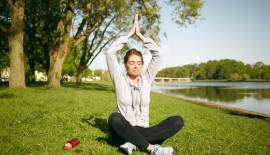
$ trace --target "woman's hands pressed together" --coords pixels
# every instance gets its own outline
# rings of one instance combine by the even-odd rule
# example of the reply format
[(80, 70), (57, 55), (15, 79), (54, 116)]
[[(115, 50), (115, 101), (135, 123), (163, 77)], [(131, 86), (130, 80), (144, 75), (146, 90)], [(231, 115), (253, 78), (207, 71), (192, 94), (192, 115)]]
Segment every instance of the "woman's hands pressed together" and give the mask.
[(138, 16), (137, 14), (133, 20), (133, 24), (131, 30), (128, 34), (128, 37), (130, 37), (135, 34), (142, 40), (146, 39), (145, 38), (140, 32), (139, 27)]

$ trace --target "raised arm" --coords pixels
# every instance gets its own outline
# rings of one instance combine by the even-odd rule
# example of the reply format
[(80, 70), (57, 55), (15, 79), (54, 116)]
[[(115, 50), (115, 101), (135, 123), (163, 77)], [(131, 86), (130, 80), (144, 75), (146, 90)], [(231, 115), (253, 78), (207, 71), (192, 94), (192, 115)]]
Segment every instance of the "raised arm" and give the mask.
[(154, 79), (158, 71), (161, 60), (160, 49), (156, 44), (151, 38), (147, 37), (148, 38), (144, 38), (143, 43), (144, 41), (144, 46), (149, 50), (152, 56), (152, 57), (148, 66), (145, 72), (146, 76), (147, 75), (149, 82), (152, 82)]
[(107, 67), (108, 65), (108, 70), (110, 74), (112, 81), (115, 82), (120, 78), (121, 74), (120, 70), (120, 66), (117, 60), (117, 51), (121, 49), (122, 48), (124, 44), (128, 42), (128, 36), (121, 36), (114, 42), (112, 44), (105, 53), (106, 57)]
[(123, 36), (119, 38), (114, 42), (112, 44), (105, 53), (106, 55), (106, 59), (108, 68), (111, 78), (114, 83), (117, 82), (117, 79), (121, 78), (120, 67), (117, 60), (117, 51), (124, 47), (123, 46), (123, 45), (128, 42), (128, 38), (135, 34), (136, 28), (136, 19), (139, 19), (135, 17), (133, 20), (133, 24), (131, 29), (127, 36)]

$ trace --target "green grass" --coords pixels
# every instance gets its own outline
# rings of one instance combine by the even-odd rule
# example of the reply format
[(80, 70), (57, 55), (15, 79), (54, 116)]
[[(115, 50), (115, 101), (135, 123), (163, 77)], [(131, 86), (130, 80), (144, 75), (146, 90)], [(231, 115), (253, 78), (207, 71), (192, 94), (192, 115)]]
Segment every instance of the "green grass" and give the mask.
[[(79, 86), (72, 84), (65, 84), (64, 87), (57, 89), (49, 89), (43, 86), (35, 86), (22, 90), (11, 90), (4, 86), (0, 87), (0, 155), (32, 154), (37, 155), (43, 154), (93, 154), (104, 155), (121, 154), (116, 146), (111, 145), (112, 142), (108, 136), (107, 118), (115, 109), (115, 100), (113, 88), (110, 83), (90, 83)], [(185, 126), (177, 135), (165, 141), (164, 145), (171, 145), (177, 150), (177, 154), (256, 154), (270, 154), (270, 124), (269, 120), (248, 117), (230, 114), (218, 109), (207, 108), (190, 102), (167, 96), (153, 93), (151, 99), (150, 124), (155, 124), (169, 116), (174, 115), (181, 115), (185, 121)], [(63, 146), (66, 141), (77, 136), (81, 141), (80, 145), (72, 150), (67, 151), (63, 150)], [(133, 154), (147, 154), (143, 152), (136, 152)], [(80, 153), (76, 153), (76, 150), (82, 151)]]

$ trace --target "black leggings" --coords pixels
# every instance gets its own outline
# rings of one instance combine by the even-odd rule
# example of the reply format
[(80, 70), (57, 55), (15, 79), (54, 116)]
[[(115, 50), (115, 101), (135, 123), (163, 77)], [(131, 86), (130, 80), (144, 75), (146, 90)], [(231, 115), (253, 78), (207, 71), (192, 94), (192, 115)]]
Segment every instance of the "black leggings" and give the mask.
[(125, 142), (129, 142), (143, 149), (146, 149), (149, 144), (160, 144), (168, 138), (174, 135), (183, 127), (184, 123), (183, 119), (179, 116), (173, 116), (166, 119), (154, 126), (145, 128), (143, 127), (136, 126), (132, 126), (120, 113), (116, 112), (115, 112), (110, 115), (109, 120), (108, 119), (110, 129), (110, 133), (114, 141), (115, 141), (119, 144), (123, 144)]

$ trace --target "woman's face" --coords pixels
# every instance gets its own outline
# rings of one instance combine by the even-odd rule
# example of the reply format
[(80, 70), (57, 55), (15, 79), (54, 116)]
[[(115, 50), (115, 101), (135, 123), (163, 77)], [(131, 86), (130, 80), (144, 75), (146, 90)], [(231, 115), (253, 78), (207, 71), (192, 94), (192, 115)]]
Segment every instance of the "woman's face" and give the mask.
[(142, 69), (143, 63), (141, 57), (137, 55), (130, 55), (126, 64), (125, 63), (126, 70), (128, 74), (131, 78), (136, 78), (140, 73)]

